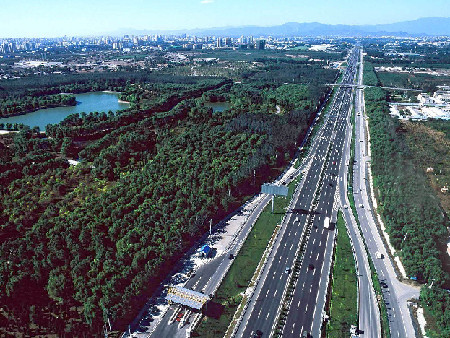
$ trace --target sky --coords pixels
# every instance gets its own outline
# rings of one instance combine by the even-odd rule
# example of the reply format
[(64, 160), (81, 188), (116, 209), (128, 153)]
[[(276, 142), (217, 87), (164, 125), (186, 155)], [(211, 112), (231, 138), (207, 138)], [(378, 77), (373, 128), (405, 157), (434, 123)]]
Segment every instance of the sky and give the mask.
[(450, 0), (293, 0), (88, 0), (0, 0), (0, 37), (52, 37), (93, 35), (113, 32), (123, 28), (157, 30), (182, 30), (186, 29), (252, 25), (269, 26), (292, 22), (317, 22), (329, 24), (381, 24), (412, 20), (423, 17), (450, 17)]

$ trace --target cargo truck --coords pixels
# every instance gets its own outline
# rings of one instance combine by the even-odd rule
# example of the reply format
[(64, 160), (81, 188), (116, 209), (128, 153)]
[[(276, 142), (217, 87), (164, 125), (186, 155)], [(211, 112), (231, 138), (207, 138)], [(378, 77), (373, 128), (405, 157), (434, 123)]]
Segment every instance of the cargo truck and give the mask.
[(325, 217), (324, 223), (324, 227), (327, 229), (331, 228), (330, 227), (330, 219), (327, 215), (327, 217)]

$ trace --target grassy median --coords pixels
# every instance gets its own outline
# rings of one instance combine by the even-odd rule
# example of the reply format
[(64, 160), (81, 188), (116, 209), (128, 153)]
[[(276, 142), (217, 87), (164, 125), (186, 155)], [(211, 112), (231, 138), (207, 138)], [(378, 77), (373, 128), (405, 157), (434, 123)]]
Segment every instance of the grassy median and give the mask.
[(357, 325), (358, 318), (357, 297), (357, 281), (355, 263), (349, 236), (346, 230), (346, 226), (341, 212), (339, 212), (337, 224), (336, 226), (338, 231), (337, 235), (336, 250), (334, 256), (333, 278), (332, 285), (332, 291), (330, 307), (330, 320), (327, 327), (327, 337), (344, 337), (349, 336), (351, 325)]
[(213, 299), (214, 302), (222, 304), (224, 308), (222, 315), (218, 320), (213, 318), (205, 317), (195, 331), (195, 336), (206, 337), (223, 337), (242, 299), (242, 295), (247, 289), (268, 244), (271, 239), (278, 224), (280, 224), (291, 199), (299, 178), (289, 184), (289, 194), (287, 198), (281, 197), (276, 197), (275, 201), (274, 214), (271, 213), (271, 203), (266, 206), (251, 231), (227, 274)]

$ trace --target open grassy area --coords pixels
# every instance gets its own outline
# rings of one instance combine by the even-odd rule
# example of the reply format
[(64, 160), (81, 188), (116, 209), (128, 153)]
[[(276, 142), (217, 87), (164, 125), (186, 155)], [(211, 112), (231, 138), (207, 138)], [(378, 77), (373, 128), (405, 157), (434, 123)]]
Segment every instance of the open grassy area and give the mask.
[(275, 201), (274, 214), (271, 213), (271, 204), (269, 203), (261, 214), (247, 238), (229, 271), (215, 295), (213, 301), (224, 305), (224, 311), (219, 319), (205, 317), (196, 330), (197, 334), (202, 337), (223, 337), (227, 329), (242, 298), (242, 293), (246, 290), (277, 225), (280, 223), (285, 213), (299, 179), (298, 178), (289, 184), (289, 194), (287, 198), (281, 197), (276, 197)]
[[(427, 174), (428, 182), (434, 190), (441, 203), (442, 208), (448, 215), (450, 212), (450, 194), (446, 191), (441, 189), (450, 186), (450, 121), (413, 122), (405, 121), (402, 125), (407, 143), (412, 152), (413, 158), (417, 169)], [(427, 168), (431, 168), (427, 173)]]
[(341, 212), (339, 212), (337, 224), (336, 226), (338, 231), (334, 261), (333, 275), (330, 316), (330, 320), (327, 329), (327, 337), (344, 337), (349, 335), (351, 325), (357, 325), (358, 316), (357, 301), (357, 284), (355, 262), (353, 255), (349, 237), (347, 233), (344, 219)]

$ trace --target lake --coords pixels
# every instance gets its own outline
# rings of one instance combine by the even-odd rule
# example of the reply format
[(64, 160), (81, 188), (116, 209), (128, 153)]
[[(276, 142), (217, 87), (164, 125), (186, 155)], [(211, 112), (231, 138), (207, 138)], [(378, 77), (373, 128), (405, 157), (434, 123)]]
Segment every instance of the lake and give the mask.
[(221, 112), (230, 108), (230, 103), (226, 102), (208, 102), (203, 104), (206, 107), (210, 107), (212, 108), (214, 113)]
[(22, 123), (31, 127), (38, 126), (41, 131), (45, 131), (45, 126), (48, 124), (55, 124), (60, 122), (67, 116), (71, 114), (86, 112), (86, 113), (95, 112), (106, 112), (111, 111), (115, 112), (130, 107), (128, 103), (118, 103), (119, 93), (101, 92), (91, 92), (93, 93), (75, 94), (77, 106), (61, 107), (42, 109), (31, 113), (5, 118), (0, 118), (0, 123)]

